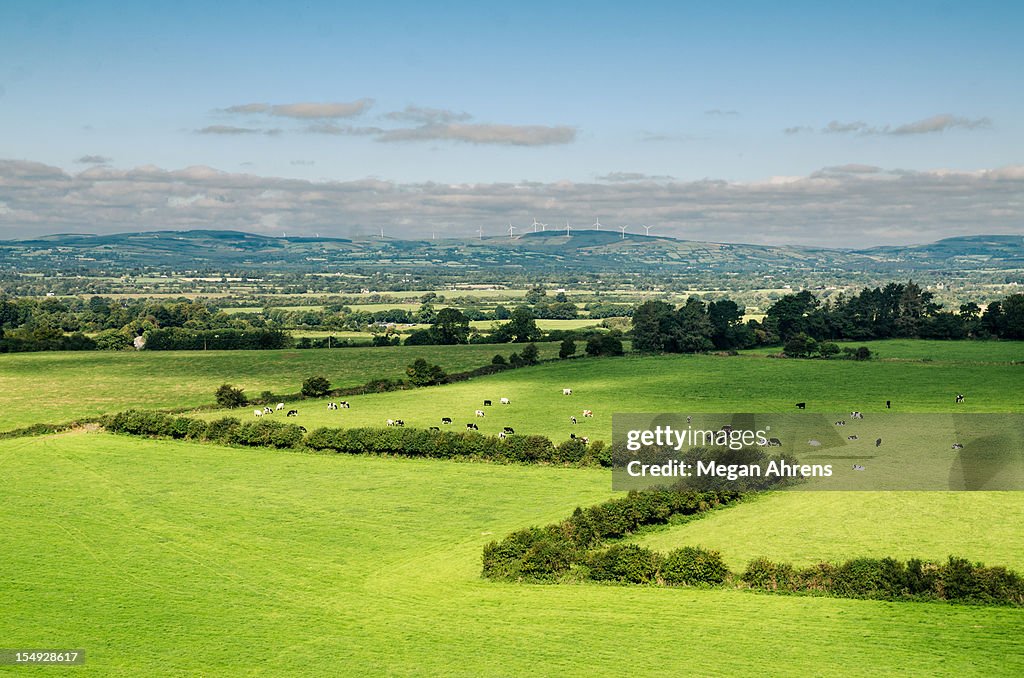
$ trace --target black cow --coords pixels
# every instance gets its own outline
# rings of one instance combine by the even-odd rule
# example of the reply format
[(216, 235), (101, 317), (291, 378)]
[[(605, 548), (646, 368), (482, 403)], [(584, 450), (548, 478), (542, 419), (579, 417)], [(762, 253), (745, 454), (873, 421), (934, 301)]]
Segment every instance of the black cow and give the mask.
[(879, 438), (875, 441), (875, 446), (878, 447), (882, 444), (882, 440), (883, 439)]
[(571, 416), (570, 419), (571, 423), (575, 425), (576, 423), (577, 425), (577, 419), (575, 416)]
[(350, 408), (350, 404), (346, 401), (341, 401), (339, 404), (340, 407), (346, 409)]
[(296, 409), (292, 409), (287, 412), (286, 416), (290, 417), (292, 416), (296, 416), (298, 415), (298, 411)]
[(806, 408), (806, 403), (804, 402), (800, 402), (795, 404), (797, 408), (802, 410)]
[(449, 417), (444, 417), (441, 419), (441, 423), (449, 425), (452, 424), (452, 419)]
[(302, 433), (306, 433), (308, 432), (306, 428), (301, 426), (299, 428)]
[(508, 426), (504, 427), (503, 432), (506, 434), (514, 434), (515, 432), (513, 428), (511, 427), (506, 427)]
[(963, 449), (963, 444), (959, 443), (955, 443), (952, 445), (952, 449), (957, 450)]
[(428, 430), (435, 431), (440, 431), (440, 428), (436, 426), (432, 426), (428, 428), (430, 429)]
[(889, 409), (891, 408), (891, 402), (892, 401), (888, 400), (886, 402), (886, 408)]
[(478, 426), (474, 423), (467, 423), (466, 425), (466, 429), (469, 430), (478, 430)]
[(490, 400), (484, 400), (483, 403), (484, 406), (490, 406), (492, 405), (492, 401)]
[(769, 438), (768, 442), (768, 446), (771, 447), (781, 446), (782, 443), (781, 443), (780, 439), (776, 438), (772, 437), (774, 438)]
[(957, 394), (956, 397), (955, 402), (958, 404), (964, 402), (965, 398), (966, 397), (962, 394)]

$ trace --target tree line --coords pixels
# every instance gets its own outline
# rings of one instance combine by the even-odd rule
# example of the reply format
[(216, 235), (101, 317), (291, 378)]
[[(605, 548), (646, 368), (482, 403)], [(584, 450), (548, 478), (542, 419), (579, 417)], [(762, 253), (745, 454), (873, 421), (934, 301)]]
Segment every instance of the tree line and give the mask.
[(912, 282), (890, 283), (884, 287), (866, 288), (853, 295), (841, 295), (823, 302), (808, 290), (785, 295), (768, 308), (763, 320), (743, 321), (744, 309), (730, 299), (707, 302), (691, 297), (680, 308), (662, 301), (649, 301), (637, 306), (632, 315), (631, 337), (636, 351), (678, 353), (744, 349), (759, 346), (786, 345), (786, 354), (809, 355), (818, 351), (820, 341), (823, 355), (839, 353), (839, 347), (826, 342), (900, 338), (943, 339), (1024, 339), (1024, 294), (1015, 294), (989, 304), (984, 310), (974, 302), (963, 304), (955, 311), (947, 310), (933, 300), (935, 295)]

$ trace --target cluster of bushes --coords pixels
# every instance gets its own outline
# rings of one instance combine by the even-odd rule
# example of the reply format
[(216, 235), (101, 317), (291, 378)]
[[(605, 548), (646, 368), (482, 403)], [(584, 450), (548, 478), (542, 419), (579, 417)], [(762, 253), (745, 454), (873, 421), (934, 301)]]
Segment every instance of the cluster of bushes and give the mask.
[(839, 357), (846, 359), (863, 361), (871, 359), (872, 354), (869, 348), (865, 346), (840, 348), (838, 344), (831, 342), (820, 342), (804, 333), (798, 333), (784, 343), (784, 357), (806, 358), (817, 357), (828, 359)]
[(577, 508), (571, 516), (560, 523), (541, 528), (534, 527), (514, 532), (503, 540), (490, 542), (483, 551), (483, 576), (503, 580), (555, 581), (566, 575), (573, 566), (586, 565), (578, 570), (583, 577), (598, 580), (610, 579), (641, 582), (649, 579), (622, 579), (618, 573), (627, 572), (639, 573), (648, 571), (646, 563), (655, 562), (655, 573), (660, 565), (657, 554), (633, 545), (616, 545), (605, 551), (591, 552), (606, 540), (620, 538), (634, 532), (643, 526), (667, 523), (672, 516), (698, 514), (739, 499), (741, 494), (733, 492), (658, 491), (630, 492), (627, 496), (585, 509)]
[(377, 454), (411, 456), (441, 459), (474, 459), (513, 463), (536, 463), (569, 464), (585, 466), (606, 466), (611, 463), (603, 444), (599, 440), (588, 446), (578, 440), (568, 440), (556, 445), (544, 436), (512, 435), (503, 439), (471, 432), (395, 428), (316, 429), (306, 437), (305, 446), (315, 450), (352, 454)]
[(306, 432), (303, 427), (265, 419), (243, 423), (236, 418), (224, 418), (209, 422), (202, 420), (156, 412), (129, 410), (102, 418), (101, 422), (108, 431), (136, 435), (155, 436), (251, 446), (262, 446), (282, 448), (293, 448), (301, 444)]
[(588, 445), (579, 440), (567, 440), (557, 445), (544, 436), (511, 435), (503, 439), (471, 432), (443, 431), (397, 428), (362, 428), (342, 429), (320, 428), (308, 433), (304, 427), (263, 418), (243, 423), (237, 418), (224, 418), (209, 422), (197, 419), (158, 412), (130, 410), (102, 418), (102, 425), (109, 431), (137, 435), (166, 437), (259, 447), (296, 448), (351, 454), (395, 455), (441, 459), (472, 459), (511, 463), (543, 463), (586, 466), (609, 466), (612, 460), (601, 440)]
[(790, 593), (803, 592), (837, 596), (892, 600), (903, 599), (944, 600), (982, 604), (1003, 604), (1024, 605), (1024, 577), (1004, 567), (989, 567), (950, 555), (946, 563), (924, 562), (915, 558), (905, 562), (889, 558), (857, 558), (838, 564), (824, 562), (810, 567), (799, 568), (787, 563), (776, 563), (764, 558), (752, 560), (739, 580), (751, 588)]

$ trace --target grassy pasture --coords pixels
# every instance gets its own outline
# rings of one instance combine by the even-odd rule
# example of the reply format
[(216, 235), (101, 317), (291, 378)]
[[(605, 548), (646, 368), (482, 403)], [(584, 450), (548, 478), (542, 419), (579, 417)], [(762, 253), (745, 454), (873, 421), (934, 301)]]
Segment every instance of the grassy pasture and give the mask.
[[(957, 341), (902, 339), (892, 339), (866, 342), (838, 342), (839, 347), (850, 347), (867, 346), (882, 360), (907, 360), (927, 362), (1003, 363), (1024, 361), (1024, 342), (1016, 341)], [(781, 352), (779, 347), (765, 348), (763, 347), (740, 352), (744, 354), (754, 354), (763, 355)]]
[[(887, 398), (898, 412), (952, 412), (955, 393), (966, 393), (967, 399), (956, 412), (1024, 412), (1024, 365), (1006, 365), (1004, 345), (975, 342), (949, 346), (969, 358), (965, 361), (916, 362), (785, 360), (749, 355), (731, 357), (687, 355), (598, 359), (582, 358), (545, 364), (441, 387), (350, 397), (351, 410), (327, 411), (325, 401), (287, 402), (301, 412), (296, 421), (311, 429), (316, 426), (383, 426), (386, 419), (403, 419), (407, 426), (425, 427), (439, 424), (442, 417), (452, 417), (457, 429), (469, 422), (478, 423), (481, 433), (496, 434), (509, 425), (519, 433), (544, 434), (561, 441), (572, 432), (610, 441), (612, 412), (789, 412), (796, 402), (808, 402), (808, 412), (882, 411)], [(583, 408), (594, 410), (594, 418), (581, 418)], [(573, 388), (573, 396), (562, 396), (563, 387)], [(509, 407), (498, 404), (501, 397), (511, 398)], [(483, 399), (492, 399), (493, 407), (482, 408)], [(484, 409), (486, 417), (474, 417), (475, 409)], [(573, 414), (579, 419), (575, 426), (568, 421)], [(204, 416), (225, 416), (222, 411)]]
[[(147, 408), (187, 407), (213, 403), (214, 389), (226, 382), (243, 387), (250, 396), (257, 396), (261, 391), (298, 392), (304, 379), (314, 375), (325, 375), (335, 387), (358, 386), (372, 379), (405, 377), (405, 367), (419, 356), (454, 373), (488, 364), (495, 353), (508, 348), (482, 345), (438, 346), (255, 351), (71, 352), (45, 352), (0, 355), (0, 390), (7, 398), (0, 412), (0, 431), (41, 422), (54, 423), (136, 407)], [(540, 344), (542, 356), (557, 356), (558, 344)]]
[[(77, 434), (1, 441), (0, 529), (0, 635), (8, 647), (85, 647), (88, 660), (75, 674), (104, 676), (173, 675), (586, 675), (818, 675), (822, 673), (863, 676), (1020, 675), (1024, 670), (1020, 646), (1024, 612), (1017, 609), (778, 596), (732, 591), (584, 585), (538, 586), (493, 583), (479, 579), (482, 544), (521, 526), (551, 522), (610, 495), (607, 474), (589, 470), (308, 455), (134, 439), (103, 434)], [(951, 510), (975, 529), (1011, 534), (1019, 514), (987, 513), (986, 498), (970, 495), (971, 504), (917, 503), (936, 510), (935, 525)], [(829, 518), (819, 511), (788, 554), (795, 558), (821, 541), (815, 528)], [(855, 554), (870, 546), (871, 534), (852, 532), (845, 547)], [(972, 557), (994, 561), (1006, 553), (981, 547)], [(892, 520), (892, 506), (874, 505), (875, 520)], [(894, 540), (918, 537), (890, 526), (886, 533)]]
[(685, 545), (699, 545), (720, 550), (731, 568), (740, 570), (753, 558), (761, 556), (807, 566), (823, 560), (841, 561), (854, 556), (944, 559), (951, 554), (1005, 566), (1024, 573), (1024, 551), (1020, 547), (1024, 517), (1024, 492), (776, 492), (715, 512), (702, 519), (658, 529), (637, 538), (637, 542), (663, 552)]

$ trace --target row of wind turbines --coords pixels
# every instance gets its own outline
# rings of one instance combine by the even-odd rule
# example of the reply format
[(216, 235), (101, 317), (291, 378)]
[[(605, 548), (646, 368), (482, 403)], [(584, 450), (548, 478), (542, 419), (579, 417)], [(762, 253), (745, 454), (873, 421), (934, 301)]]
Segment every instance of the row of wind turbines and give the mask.
[[(546, 232), (547, 224), (540, 222), (534, 217), (532, 225), (533, 233)], [(515, 239), (514, 232), (519, 229), (510, 222), (508, 226), (508, 230), (510, 239)], [(630, 227), (627, 225), (617, 227), (620, 232), (620, 238), (624, 240), (626, 231)], [(567, 238), (571, 235), (572, 227), (567, 219), (565, 229)], [(595, 230), (600, 231), (602, 226), (598, 217), (592, 226)], [(640, 227), (645, 229), (645, 235), (649, 236), (652, 226), (642, 225)], [(481, 226), (477, 231), (480, 240), (483, 240), (483, 229)], [(558, 230), (562, 230), (559, 226)]]

